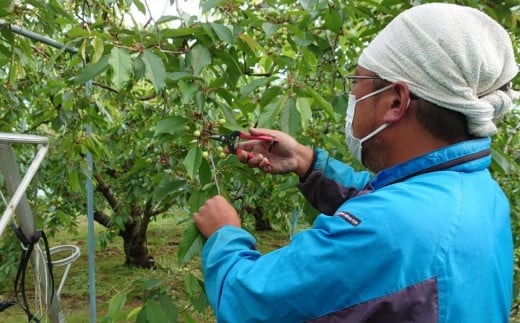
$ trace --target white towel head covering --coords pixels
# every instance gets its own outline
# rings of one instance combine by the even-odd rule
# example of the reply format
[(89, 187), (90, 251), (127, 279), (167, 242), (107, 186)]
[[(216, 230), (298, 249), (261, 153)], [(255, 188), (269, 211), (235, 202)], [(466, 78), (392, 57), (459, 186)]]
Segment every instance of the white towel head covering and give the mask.
[(412, 93), (439, 106), (460, 112), (466, 116), (470, 133), (479, 137), (492, 136), (497, 130), (494, 123), (512, 106), (512, 101), (518, 98), (518, 93), (511, 90), (505, 92), (498, 89), (510, 82), (518, 72), (518, 67), (515, 61), (511, 40), (505, 29), (487, 15), (475, 9), (454, 4), (430, 3), (408, 9), (399, 15), (386, 26), (361, 54), (358, 64), (385, 79), (392, 82), (401, 80), (407, 83)]

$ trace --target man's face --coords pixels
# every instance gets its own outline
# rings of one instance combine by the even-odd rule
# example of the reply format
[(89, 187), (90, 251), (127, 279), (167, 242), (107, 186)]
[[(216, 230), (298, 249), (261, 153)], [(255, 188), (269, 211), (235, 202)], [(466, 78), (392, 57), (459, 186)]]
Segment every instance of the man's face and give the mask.
[[(356, 103), (354, 118), (352, 122), (352, 129), (353, 133), (356, 138), (363, 138), (371, 133), (383, 124), (383, 117), (385, 110), (383, 106), (384, 102), (382, 99), (388, 95), (388, 91), (384, 91), (375, 95), (371, 96)], [(377, 172), (387, 167), (388, 147), (377, 135), (363, 142), (362, 156), (363, 154), (363, 162), (367, 168), (374, 172)], [(376, 79), (357, 79), (353, 78), (352, 83), (351, 94), (359, 99), (366, 95), (372, 93), (380, 88), (375, 86), (376, 82), (381, 82)], [(356, 69), (354, 76), (378, 77), (375, 73), (358, 66)]]
[[(376, 106), (379, 95), (376, 95), (357, 102), (354, 115), (353, 124), (353, 133), (356, 138), (363, 138), (378, 127), (381, 124), (376, 124), (376, 115), (377, 111)], [(375, 91), (374, 83), (374, 79), (354, 79), (352, 81), (351, 93), (358, 99)], [(375, 77), (375, 74), (359, 66), (356, 69), (354, 76), (364, 76)]]

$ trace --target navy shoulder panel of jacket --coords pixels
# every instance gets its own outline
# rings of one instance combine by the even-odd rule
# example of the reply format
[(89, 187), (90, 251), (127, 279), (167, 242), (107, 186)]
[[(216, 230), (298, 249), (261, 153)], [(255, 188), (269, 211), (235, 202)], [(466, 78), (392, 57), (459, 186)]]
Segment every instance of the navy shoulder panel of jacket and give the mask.
[(352, 167), (342, 163), (337, 160), (330, 158), (327, 152), (318, 148), (315, 152), (315, 156), (313, 164), (308, 172), (298, 183), (298, 188), (309, 202), (318, 210), (323, 214), (332, 215), (343, 202), (358, 194), (367, 184), (370, 178), (370, 173), (366, 171), (356, 172)]

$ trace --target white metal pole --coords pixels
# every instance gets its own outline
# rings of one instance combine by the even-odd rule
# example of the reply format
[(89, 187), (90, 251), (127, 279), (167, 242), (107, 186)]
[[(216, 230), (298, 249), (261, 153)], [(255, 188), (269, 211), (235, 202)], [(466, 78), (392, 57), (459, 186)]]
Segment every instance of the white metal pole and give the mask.
[[(30, 182), (41, 162), (47, 150), (47, 145), (44, 150), (40, 150), (35, 159), (29, 168), (23, 180), (21, 178), (16, 161), (14, 153), (10, 145), (4, 142), (0, 146), (0, 171), (3, 173), (7, 190), (10, 196), (13, 196), (12, 200), (17, 199), (16, 203), (11, 202), (8, 207), (14, 210), (16, 214), (16, 219), (25, 237), (29, 239), (35, 235), (36, 228), (35, 221), (25, 194), (25, 190)], [(31, 255), (31, 263), (33, 268), (38, 269), (34, 272), (40, 278), (40, 288), (45, 294), (47, 300), (52, 300), (51, 304), (46, 304), (48, 317), (50, 322), (57, 323), (65, 322), (63, 314), (60, 307), (59, 299), (52, 288), (47, 288), (51, 285), (50, 276), (48, 272), (47, 261), (42, 255), (37, 244), (34, 251)]]
[[(15, 191), (10, 193), (11, 199), (0, 221), (0, 237), (10, 221), (12, 216), (17, 209), (20, 208), (18, 212), (23, 214), (30, 213), (30, 209), (28, 206), (24, 206), (21, 200), (25, 197), (25, 193), (45, 156), (48, 150), (48, 146), (42, 146), (38, 151), (26, 174), (16, 188), (14, 186)], [(34, 220), (32, 221), (27, 221), (21, 229), (25, 236), (28, 237), (30, 232), (34, 233)], [(6, 182), (16, 183), (16, 179), (19, 175), (14, 174), (11, 169), (7, 169), (4, 172), (4, 177), (6, 177)], [(9, 144), (0, 144), (0, 155), (6, 155), (7, 159), (9, 154), (13, 154)], [(18, 169), (16, 167), (16, 160), (15, 162), (16, 173), (18, 173)]]

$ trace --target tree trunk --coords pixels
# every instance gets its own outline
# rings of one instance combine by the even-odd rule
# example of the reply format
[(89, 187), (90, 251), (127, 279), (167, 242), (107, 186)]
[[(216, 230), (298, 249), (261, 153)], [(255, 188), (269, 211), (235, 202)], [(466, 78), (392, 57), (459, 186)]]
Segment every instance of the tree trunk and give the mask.
[(269, 221), (269, 220), (264, 218), (264, 213), (262, 207), (258, 206), (255, 207), (251, 206), (246, 206), (245, 208), (247, 212), (253, 215), (255, 219), (255, 229), (258, 231), (271, 231), (272, 227)]
[(133, 207), (131, 213), (131, 219), (125, 223), (125, 230), (120, 232), (120, 235), (123, 239), (125, 256), (126, 258), (125, 265), (130, 266), (135, 266), (143, 268), (155, 268), (154, 258), (149, 253), (147, 245), (147, 235), (146, 235), (149, 219), (146, 215), (141, 215), (141, 207)]
[(143, 268), (153, 268), (155, 264), (154, 263), (153, 257), (150, 256), (147, 245), (147, 240), (146, 235), (137, 234), (136, 230), (126, 230), (122, 235), (124, 243), (124, 250), (126, 259), (125, 261), (125, 265), (130, 266), (135, 266)]
[[(126, 257), (125, 264), (129, 266), (135, 266), (143, 268), (155, 268), (154, 258), (149, 254), (147, 243), (147, 229), (152, 217), (167, 211), (175, 202), (163, 204), (160, 208), (153, 209), (152, 205), (154, 204), (151, 198), (143, 205), (139, 205), (137, 201), (135, 204), (127, 202), (130, 206), (129, 214), (124, 224), (124, 229), (119, 230), (119, 236), (123, 237), (125, 257)], [(114, 228), (114, 218), (121, 215), (122, 212), (127, 212), (127, 208), (121, 209), (121, 203), (103, 177), (99, 172), (95, 174), (96, 184), (96, 190), (102, 194), (115, 214), (111, 216), (99, 210), (94, 211), (94, 217), (97, 222), (108, 228)], [(114, 174), (110, 175), (118, 177)]]

